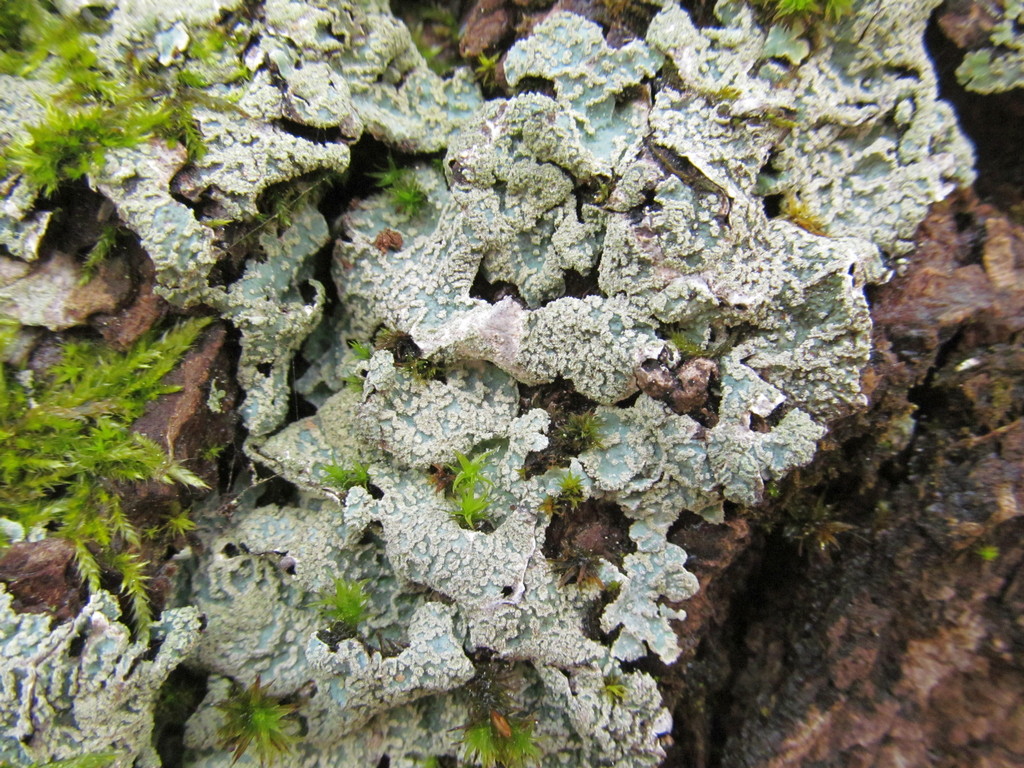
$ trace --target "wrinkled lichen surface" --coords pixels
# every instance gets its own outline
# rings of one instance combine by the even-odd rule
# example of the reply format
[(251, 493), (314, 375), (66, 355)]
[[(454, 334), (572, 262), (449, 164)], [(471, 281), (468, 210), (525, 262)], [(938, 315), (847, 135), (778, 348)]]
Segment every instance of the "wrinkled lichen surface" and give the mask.
[[(232, 679), (246, 686), (258, 676), (274, 695), (296, 697), (306, 727), (291, 766), (411, 765), (432, 755), (455, 754), (469, 715), (465, 686), (485, 664), (505, 664), (515, 707), (534, 720), (543, 766), (656, 766), (672, 723), (650, 674), (622, 666), (650, 654), (669, 664), (681, 653), (673, 623), (698, 585), (668, 533), (683, 509), (720, 522), (727, 505), (755, 506), (771, 483), (810, 461), (830, 422), (864, 403), (859, 378), (872, 350), (865, 283), (885, 279), (929, 205), (972, 179), (972, 156), (937, 88), (921, 39), (934, 2), (862, 3), (855, 15), (815, 28), (773, 26), (752, 6), (727, 0), (716, 7), (720, 26), (697, 28), (685, 10), (667, 1), (642, 38), (610, 48), (596, 24), (567, 12), (552, 13), (506, 55), (503, 70), (513, 96), (483, 100), (466, 68), (446, 78), (433, 74), (385, 3), (266, 1), (260, 14), (238, 16), (251, 78), (216, 87), (236, 109), (201, 111), (198, 123), (210, 149), (194, 163), (156, 141), (112, 153), (92, 184), (107, 196), (156, 264), (160, 288), (173, 302), (212, 306), (239, 329), (248, 453), (301, 490), (289, 506), (261, 506), (259, 486), (205, 515), (180, 598), (207, 617), (189, 661), (212, 674), (208, 695), (188, 725), (186, 765), (230, 765), (216, 735)], [(428, 201), (417, 211), (397, 209), (387, 192), (359, 195), (336, 223), (327, 221), (310, 193), (284, 226), (257, 231), (259, 252), (228, 287), (207, 280), (225, 248), (223, 221), (249, 220), (267, 187), (319, 171), (345, 172), (355, 140), (367, 134), (402, 153), (436, 153), (410, 168)], [(239, 3), (145, 3), (118, 3), (99, 51), (114, 62), (126, 49), (168, 65), (187, 53), (189, 37)], [(620, 551), (593, 554), (595, 579), (569, 579), (544, 552), (553, 513), (550, 503), (569, 474), (582, 480), (583, 508), (616, 510)], [(429, 472), (486, 451), (490, 488), (489, 525), (467, 531), (452, 517), (452, 500), (430, 487)], [(537, 461), (557, 438), (553, 412), (529, 393), (560, 388), (595, 415), (600, 438), (576, 454)], [(340, 578), (367, 581), (372, 611), (356, 636), (332, 642), (316, 600)], [(0, 223), (6, 261), (30, 260), (46, 219), (14, 178)], [(32, 758), (63, 756), (69, 725), (34, 725)], [(310, 365), (294, 385), (320, 407), (314, 416), (289, 421), (291, 362), (300, 353)], [(368, 465), (371, 486), (342, 491), (328, 483), (324, 467)], [(382, 327), (403, 336), (412, 352), (376, 349), (368, 360), (358, 359), (347, 342), (370, 343)], [(14, 130), (34, 119), (15, 87), (0, 97)], [(337, 306), (326, 312), (328, 287), (314, 274), (317, 257), (330, 247)], [(154, 671), (135, 711), (145, 722), (161, 677)], [(151, 748), (135, 730), (120, 747), (152, 761)], [(622, 682), (622, 699), (605, 691), (609, 679)]]
[(0, 743), (0, 759), (18, 765), (71, 758), (90, 752), (114, 752), (117, 768), (135, 765), (155, 768), (161, 764), (152, 742), (153, 720), (152, 713), (159, 690), (170, 672), (184, 660), (198, 639), (201, 623), (199, 612), (193, 607), (167, 610), (153, 630), (152, 643), (132, 638), (129, 628), (117, 621), (122, 610), (115, 599), (106, 592), (97, 593), (74, 619), (52, 628), (47, 614), (15, 613), (10, 596), (0, 586), (0, 722), (4, 736)]

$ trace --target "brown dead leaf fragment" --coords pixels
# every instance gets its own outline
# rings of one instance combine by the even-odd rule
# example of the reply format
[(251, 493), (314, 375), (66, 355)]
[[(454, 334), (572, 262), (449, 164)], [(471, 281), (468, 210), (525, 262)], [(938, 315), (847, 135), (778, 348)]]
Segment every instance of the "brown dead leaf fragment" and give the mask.
[[(145, 435), (166, 449), (170, 455), (187, 460), (187, 466), (211, 485), (216, 482), (216, 462), (204, 457), (210, 447), (230, 443), (234, 435), (234, 407), (238, 398), (237, 387), (231, 374), (230, 352), (227, 346), (227, 328), (219, 323), (209, 327), (175, 370), (166, 377), (166, 384), (182, 387), (179, 391), (162, 396), (149, 405), (144, 415), (133, 424), (133, 430)], [(217, 398), (210, 398), (215, 389), (224, 393), (215, 411), (210, 406)], [(165, 489), (170, 487), (155, 483)]]
[(132, 346), (140, 337), (154, 327), (170, 311), (167, 302), (155, 294), (155, 268), (149, 257), (136, 241), (130, 240), (124, 245), (124, 253), (135, 279), (135, 288), (130, 300), (112, 312), (98, 314), (92, 318), (91, 323), (107, 342), (118, 349), (125, 350)]
[(686, 414), (699, 410), (706, 404), (709, 398), (709, 386), (719, 375), (718, 366), (714, 361), (704, 358), (693, 358), (672, 369), (660, 360), (647, 360), (635, 371), (638, 387), (649, 396), (669, 405), (675, 413)]
[[(133, 430), (145, 435), (160, 445), (213, 488), (219, 484), (219, 452), (234, 442), (236, 425), (235, 409), (240, 395), (233, 376), (232, 351), (226, 327), (219, 323), (208, 327), (179, 365), (166, 379), (166, 383), (182, 387), (178, 392), (163, 395), (149, 405), (145, 414), (133, 424)], [(123, 511), (139, 530), (158, 529), (170, 517), (187, 510), (199, 493), (179, 484), (173, 485), (155, 482), (123, 484), (120, 488)], [(156, 576), (151, 584), (151, 595), (157, 608), (162, 604), (161, 589), (170, 589), (170, 581), (163, 578), (169, 541), (159, 538), (143, 541), (145, 558), (153, 565)]]
[(401, 233), (389, 228), (383, 228), (377, 235), (373, 244), (382, 255), (388, 251), (398, 251), (402, 249), (404, 242)]
[(937, 18), (939, 26), (943, 33), (960, 48), (969, 49), (977, 48), (987, 44), (992, 30), (996, 22), (998, 9), (991, 0), (951, 0), (944, 5)]

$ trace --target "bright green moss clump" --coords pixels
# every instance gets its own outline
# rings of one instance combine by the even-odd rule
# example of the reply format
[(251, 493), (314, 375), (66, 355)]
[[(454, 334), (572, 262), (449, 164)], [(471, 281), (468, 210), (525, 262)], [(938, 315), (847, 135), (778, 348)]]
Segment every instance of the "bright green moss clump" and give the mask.
[(157, 122), (157, 116), (138, 110), (119, 115), (104, 105), (92, 105), (79, 109), (49, 108), (43, 122), (28, 127), (28, 136), (12, 145), (8, 150), (6, 158), (8, 169), (21, 174), (33, 185), (50, 195), (62, 182), (77, 180), (100, 169), (108, 151), (113, 148), (134, 146), (151, 134)]
[(790, 19), (809, 18), (824, 15), (829, 21), (834, 21), (850, 12), (854, 5), (854, 0), (762, 0), (763, 4), (773, 8), (776, 16), (783, 19)]
[(370, 174), (380, 189), (387, 191), (393, 207), (400, 214), (411, 217), (415, 217), (421, 213), (428, 203), (427, 193), (422, 187), (411, 170), (398, 167), (393, 158), (389, 156), (387, 166)]
[(340, 622), (348, 633), (353, 634), (367, 616), (370, 599), (366, 591), (367, 580), (352, 580), (338, 577), (335, 581), (334, 592), (326, 594), (314, 604), (320, 607), (324, 614), (334, 622)]
[[(198, 37), (183, 64), (165, 67), (154, 61), (132, 60), (115, 72), (100, 61), (95, 51), (96, 36), (102, 32), (103, 23), (92, 17), (88, 8), (76, 13), (63, 13), (45, 0), (5, 0), (0, 9), (0, 39), (4, 49), (0, 56), (0, 73), (49, 80), (61, 86), (44, 118), (0, 151), (0, 176), (15, 173), (44, 193), (52, 194), (60, 184), (100, 172), (110, 149), (135, 146), (154, 137), (185, 148), (190, 159), (199, 159), (206, 149), (194, 112), (197, 105), (221, 111), (236, 109), (232, 103), (209, 92), (210, 84), (189, 62), (205, 61), (226, 44), (228, 35), (221, 30)], [(239, 65), (226, 80), (248, 77), (248, 71)]]
[[(28, 529), (42, 528), (73, 543), (79, 571), (91, 590), (100, 588), (101, 565), (117, 570), (122, 579), (122, 592), (129, 598), (137, 626), (145, 626), (150, 618), (144, 561), (139, 553), (140, 533), (123, 514), (116, 484), (146, 480), (206, 487), (202, 480), (149, 439), (130, 430), (131, 424), (142, 415), (147, 404), (158, 396), (180, 389), (162, 382), (209, 321), (202, 319), (186, 321), (158, 337), (149, 334), (123, 354), (92, 342), (75, 342), (64, 345), (60, 362), (41, 374), (3, 364), (0, 379), (0, 515)], [(17, 325), (9, 320), (0, 326), (0, 353), (6, 353), (17, 335)]]

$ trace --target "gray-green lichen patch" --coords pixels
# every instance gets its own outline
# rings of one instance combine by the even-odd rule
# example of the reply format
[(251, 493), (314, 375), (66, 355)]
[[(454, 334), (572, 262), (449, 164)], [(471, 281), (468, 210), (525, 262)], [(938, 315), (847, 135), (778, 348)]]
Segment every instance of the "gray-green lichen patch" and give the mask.
[(443, 694), (468, 682), (475, 673), (474, 666), (463, 650), (462, 639), (454, 628), (454, 608), (437, 602), (428, 602), (420, 605), (409, 620), (406, 646), (396, 655), (385, 656), (382, 649), (374, 649), (358, 639), (344, 640), (333, 650), (319, 638), (311, 638), (306, 652), (327, 702), (327, 716), (333, 715), (333, 730), (342, 734), (362, 725), (379, 712), (389, 710), (432, 694)]
[(626, 556), (619, 594), (607, 607), (601, 617), (602, 630), (609, 633), (621, 627), (611, 651), (617, 659), (631, 661), (652, 652), (668, 663), (674, 662), (681, 650), (669, 623), (670, 619), (685, 619), (685, 612), (672, 609), (659, 601), (664, 600), (679, 602), (693, 596), (698, 588), (697, 578), (685, 569), (686, 554), (681, 548), (666, 541), (667, 527), (649, 525), (643, 520), (631, 525), (630, 536), (639, 550)]
[(173, 669), (182, 662), (199, 637), (201, 619), (194, 607), (166, 611), (153, 629), (153, 638), (133, 640), (129, 629), (118, 621), (121, 611), (116, 600), (107, 592), (96, 592), (76, 617), (51, 629), (48, 615), (15, 613), (10, 595), (0, 586), (0, 732), (0, 759), (18, 766), (76, 757), (86, 753), (112, 751), (116, 753), (115, 768), (157, 768), (161, 764), (152, 743), (153, 713), (159, 688)]
[[(309, 730), (287, 757), (287, 764), (296, 768), (349, 768), (353, 766), (378, 765), (385, 755), (389, 756), (391, 765), (397, 768), (418, 768), (429, 757), (454, 753), (451, 744), (452, 736), (465, 721), (465, 709), (445, 706), (435, 698), (425, 698), (407, 705), (397, 707), (378, 716), (371, 725), (339, 736), (334, 722), (325, 710), (311, 712), (303, 710)], [(185, 739), (187, 750), (185, 764), (214, 768), (229, 768), (233, 765), (255, 768), (261, 764), (251, 752), (234, 761), (230, 752), (220, 748), (217, 731), (222, 722), (222, 714), (214, 707), (229, 698), (231, 689), (229, 679), (212, 679), (208, 694), (196, 715), (189, 721)], [(317, 704), (318, 692), (308, 703)]]
[[(671, 718), (667, 710), (651, 704), (659, 699), (654, 679), (645, 673), (637, 672), (622, 674), (613, 662), (604, 666), (586, 667), (567, 672), (553, 667), (540, 667), (537, 672), (544, 684), (545, 693), (552, 701), (549, 709), (560, 709), (583, 742), (573, 750), (569, 744), (554, 752), (558, 759), (550, 761), (552, 765), (574, 766), (582, 764), (579, 760), (586, 755), (599, 755), (613, 765), (627, 764), (640, 766), (661, 764), (664, 754), (659, 738), (671, 731)], [(609, 682), (624, 687), (622, 696), (610, 696), (606, 687)]]
[[(266, 3), (266, 35), (246, 58), (251, 65), (269, 61), (284, 78), (288, 86), (285, 97), (290, 106), (288, 117), (319, 127), (340, 126), (345, 134), (355, 139), (364, 131), (405, 151), (433, 152), (444, 147), (450, 134), (480, 103), (479, 92), (466, 69), (445, 80), (431, 72), (415, 47), (408, 29), (390, 14), (387, 2), (332, 3), (273, 0)], [(315, 63), (311, 73), (303, 73), (307, 62)], [(318, 73), (320, 77), (314, 88), (310, 78)]]
[(238, 112), (203, 110), (197, 114), (208, 149), (175, 184), (176, 191), (197, 199), (203, 194), (210, 194), (220, 203), (224, 216), (231, 219), (242, 219), (257, 214), (256, 201), (260, 194), (272, 185), (292, 180), (303, 175), (324, 170), (341, 172), (349, 165), (349, 148), (342, 143), (319, 143), (295, 136), (272, 123), (247, 117), (250, 103), (261, 90), (270, 91), (279, 98), (278, 92), (266, 82), (259, 82), (267, 77), (261, 73), (238, 104)]
[(323, 284), (312, 278), (312, 257), (328, 243), (329, 235), (326, 221), (312, 204), (308, 204), (295, 214), (290, 226), (279, 235), (264, 231), (259, 238), (264, 261), (250, 261), (242, 278), (225, 291), (210, 294), (207, 299), (242, 331), (242, 347), (238, 378), (248, 394), (241, 413), (252, 436), (258, 437), (267, 434), (280, 425), (287, 413), (289, 393), (287, 382), (292, 355), (321, 320), (325, 296)]
[[(437, 602), (422, 602), (404, 581), (385, 576), (380, 543), (362, 543), (362, 528), (348, 528), (335, 506), (307, 499), (303, 507), (249, 509), (237, 526), (203, 533), (206, 553), (199, 564), (193, 598), (207, 617), (207, 629), (194, 657), (206, 667), (237, 677), (243, 668), (247, 679), (259, 673), (278, 695), (294, 693), (316, 680), (315, 693), (304, 703), (302, 715), (313, 726), (305, 750), (341, 751), (351, 757), (351, 750), (366, 749), (367, 734), (357, 731), (370, 717), (391, 709), (400, 716), (403, 704), (460, 686), (475, 673), (463, 650), (463, 634), (454, 627), (454, 609)], [(314, 602), (316, 596), (330, 591), (334, 578), (368, 579), (369, 614), (356, 639), (341, 640), (333, 649), (317, 637), (329, 623)], [(220, 716), (211, 706), (227, 695), (214, 687), (206, 708), (201, 708), (190, 727), (188, 741), (196, 749), (215, 747), (215, 723)]]
[[(405, 27), (388, 12), (387, 3), (321, 3), (270, 1), (262, 14), (240, 14), (238, 0), (170, 4), (142, 0), (103, 3), (106, 20), (86, 36), (96, 55), (95, 69), (115, 81), (163, 94), (167, 114), (187, 103), (180, 119), (189, 127), (192, 157), (156, 138), (107, 152), (102, 169), (89, 169), (87, 179), (117, 204), (119, 219), (136, 233), (157, 267), (158, 291), (177, 304), (207, 301), (207, 273), (223, 255), (212, 227), (249, 220), (257, 215), (257, 198), (270, 186), (316, 172), (342, 173), (349, 166), (349, 144), (368, 132), (405, 151), (438, 151), (480, 103), (479, 91), (467, 69), (444, 80), (429, 70)], [(24, 140), (28, 127), (44, 119), (42, 106), (59, 86), (48, 81), (59, 59), (55, 56), (25, 78), (7, 77), (0, 112), (12, 116), (0, 130), (0, 144)], [(21, 194), (12, 194), (0, 215), (0, 243), (19, 259), (31, 260), (47, 224), (47, 215), (30, 209), (36, 193), (21, 186)], [(84, 11), (76, 6), (62, 10), (72, 19)], [(13, 190), (16, 177), (9, 173), (4, 186)], [(196, 210), (182, 204), (182, 196), (197, 204)]]
[[(248, 447), (275, 470), (336, 511), (340, 537), (371, 530), (386, 600), (377, 624), (393, 633), (397, 616), (417, 635), (393, 657), (358, 638), (332, 647), (315, 636), (306, 645), (305, 673), (330, 697), (309, 703), (310, 718), (331, 722), (323, 737), (350, 759), (388, 756), (394, 766), (459, 749), (417, 730), (427, 721), (456, 730), (467, 722), (456, 691), (466, 685), (466, 656), (480, 651), (530, 667), (515, 695), (537, 715), (543, 765), (655, 765), (670, 722), (647, 675), (623, 675), (619, 665), (651, 653), (670, 663), (681, 653), (675, 625), (697, 585), (682, 550), (666, 538), (682, 508), (721, 521), (725, 503), (757, 505), (767, 483), (810, 461), (831, 420), (864, 404), (859, 377), (870, 356), (870, 319), (863, 286), (883, 275), (881, 252), (899, 253), (929, 204), (969, 177), (970, 154), (941, 102), (920, 41), (928, 2), (900, 18), (872, 5), (815, 43), (802, 27), (763, 29), (751, 7), (727, 1), (717, 7), (722, 27), (697, 29), (683, 9), (667, 3), (644, 40), (611, 49), (597, 26), (569, 13), (552, 13), (505, 60), (506, 80), (523, 91), (482, 105), (444, 139), (443, 175), (433, 164), (415, 164), (407, 171), (428, 199), (416, 212), (402, 208), (386, 188), (358, 199), (340, 219), (345, 234), (335, 244), (333, 274), (341, 303), (305, 347), (317, 353), (303, 391), (316, 391), (321, 410)], [(605, 504), (626, 514), (626, 551), (591, 557), (596, 580), (615, 586), (597, 609), (600, 630), (616, 637), (608, 648), (586, 624), (602, 589), (593, 580), (565, 578), (562, 564), (543, 556), (552, 514), (578, 515), (557, 501), (566, 482), (576, 482), (585, 503)], [(368, 70), (388, 60), (379, 94), (399, 99), (408, 58), (398, 51), (406, 33), (375, 6), (366, 15), (280, 22), (296, 50), (273, 53), (289, 78), (296, 51), (319, 46), (352, 56), (355, 24)], [(537, 456), (565, 442), (566, 414), (531, 399), (537, 386), (563, 389), (586, 403), (597, 433), (586, 447), (537, 468)], [(461, 457), (485, 461), (486, 523), (463, 527), (456, 520), (458, 493), (436, 490)], [(321, 69), (332, 105), (353, 104), (362, 119), (375, 86), (354, 76), (346, 93)], [(368, 466), (369, 484), (342, 493), (324, 481), (323, 466)], [(287, 526), (278, 553), (310, 523), (290, 508)], [(401, 120), (390, 133), (364, 123), (398, 149), (408, 149)], [(611, 702), (603, 687), (624, 678), (628, 706)], [(346, 345), (376, 338), (383, 347), (360, 359)], [(784, 219), (764, 212), (768, 194), (784, 195)], [(210, 745), (211, 717), (196, 719), (196, 744)], [(373, 715), (381, 751), (367, 753), (366, 720)], [(450, 676), (423, 674), (441, 658), (456, 671)], [(338, 554), (331, 573), (362, 574)]]
[(259, 461), (304, 488), (313, 492), (331, 493), (331, 485), (325, 480), (324, 467), (331, 465), (350, 469), (357, 464), (367, 465), (380, 456), (378, 452), (358, 439), (362, 393), (347, 387), (334, 394), (322, 404), (315, 415), (295, 422), (260, 443), (250, 443), (248, 449)]
[(337, 507), (329, 502), (314, 502), (302, 508), (265, 507), (251, 510), (233, 527), (213, 513), (199, 522), (204, 542), (203, 556), (189, 565), (195, 572), (190, 599), (206, 616), (206, 628), (192, 658), (206, 668), (226, 676), (237, 676), (244, 668), (247, 679), (260, 674), (275, 695), (291, 694), (310, 679), (311, 670), (304, 651), (311, 635), (329, 624), (314, 603), (321, 593), (330, 591), (336, 578), (373, 579), (374, 610), (368, 627), (385, 630), (398, 624), (402, 611), (389, 604), (387, 581), (381, 576), (378, 553), (371, 545), (356, 546), (362, 531), (347, 531), (339, 519)]
[(142, 246), (153, 261), (161, 289), (169, 300), (187, 303), (203, 295), (207, 288), (206, 275), (220, 256), (215, 246), (212, 232), (197, 221), (192, 211), (174, 198), (169, 188), (171, 180), (186, 162), (185, 150), (181, 147), (171, 148), (155, 142), (143, 146), (119, 149), (108, 154), (102, 173), (93, 182), (117, 208), (119, 218), (126, 226), (139, 234)]
[[(32, 212), (36, 191), (16, 177), (9, 175), (6, 179), (0, 180), (0, 245), (16, 258), (26, 261), (34, 261), (41, 238), (45, 232), (52, 214), (48, 211)], [(21, 78), (0, 73), (0, 149), (22, 135), (27, 126), (42, 119), (46, 112), (44, 107), (45, 101), (55, 89), (47, 83), (38, 84)]]
[(603, 423), (602, 432), (603, 451), (589, 451), (581, 460), (587, 473), (601, 492), (614, 495), (633, 515), (647, 514), (673, 516), (681, 505), (714, 520), (722, 519), (722, 501), (717, 480), (708, 461), (706, 442), (700, 438), (707, 432), (689, 416), (676, 414), (663, 404), (642, 394), (634, 405), (628, 409), (604, 408), (597, 411)]
[(765, 50), (767, 33), (758, 26), (753, 8), (732, 0), (718, 4), (723, 27), (697, 30), (683, 10), (669, 6), (655, 18), (648, 33), (649, 42), (674, 62), (683, 90), (716, 97), (716, 110), (726, 119), (785, 127), (787, 136), (774, 147), (773, 161), (761, 176), (760, 193), (785, 195), (793, 208), (822, 223), (829, 235), (855, 235), (869, 240), (892, 254), (910, 249), (913, 232), (928, 206), (973, 179), (973, 152), (958, 132), (952, 110), (937, 98), (937, 85), (923, 41), (925, 25), (937, 2), (930, 0), (894, 4), (880, 1), (861, 4), (858, 13), (817, 29), (825, 39), (813, 48), (799, 66), (769, 57)]
[[(97, 40), (96, 55), (108, 65), (122, 64), (126, 56), (139, 56), (140, 50), (155, 57), (165, 66), (179, 59), (198, 34), (216, 25), (220, 19), (243, 6), (242, 0), (207, 0), (203, 2), (166, 3), (161, 0), (105, 0), (97, 5), (108, 10), (108, 28)], [(71, 7), (84, 5), (74, 2)]]
[(378, 353), (371, 362), (364, 389), (369, 394), (361, 410), (356, 432), (365, 443), (379, 448), (400, 465), (424, 467), (451, 458), (453, 451), (470, 453), (473, 446), (487, 439), (505, 436), (494, 426), (508, 423), (516, 414), (518, 397), (512, 380), (504, 372), (487, 363), (447, 368), (445, 382), (433, 380), (421, 381), (397, 368), (388, 353)]
[(1020, 0), (1006, 0), (1004, 2), (987, 6), (986, 13), (995, 13), (996, 17), (991, 23), (988, 41), (991, 45), (967, 52), (956, 71), (957, 80), (969, 90), (987, 94), (1007, 91), (1024, 86), (1024, 3)]

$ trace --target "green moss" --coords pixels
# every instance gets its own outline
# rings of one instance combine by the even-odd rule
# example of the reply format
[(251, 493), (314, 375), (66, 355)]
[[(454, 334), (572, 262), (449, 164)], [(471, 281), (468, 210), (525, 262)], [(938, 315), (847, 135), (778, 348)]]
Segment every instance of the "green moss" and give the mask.
[(369, 466), (357, 462), (350, 468), (344, 468), (337, 465), (326, 465), (323, 469), (323, 476), (327, 483), (340, 490), (346, 492), (352, 488), (359, 486), (368, 489), (370, 484), (369, 471)]
[(492, 481), (484, 474), (489, 467), (488, 459), (491, 455), (492, 451), (486, 451), (471, 459), (463, 453), (456, 452), (457, 464), (448, 465), (449, 470), (455, 474), (450, 488), (455, 494), (467, 489), (473, 489), (477, 486), (492, 486)]
[(230, 698), (216, 705), (224, 714), (223, 724), (217, 731), (222, 747), (233, 751), (233, 762), (237, 761), (252, 744), (261, 766), (266, 766), (291, 753), (296, 739), (294, 732), (297, 726), (294, 714), (297, 708), (296, 704), (284, 703), (270, 696), (261, 685), (261, 681), (259, 676), (249, 688), (235, 688)]
[(549, 560), (553, 572), (559, 575), (558, 584), (559, 588), (574, 584), (582, 588), (594, 586), (601, 588), (605, 586), (600, 576), (603, 558), (594, 551), (569, 544), (563, 546), (560, 556)]
[(459, 39), (459, 20), (451, 10), (441, 7), (409, 4), (409, 15), (406, 19), (414, 44), (423, 57), (431, 70), (442, 76), (449, 74), (456, 64)]
[(534, 722), (520, 718), (506, 718), (496, 711), (491, 711), (487, 719), (481, 720), (466, 727), (463, 736), (463, 744), (467, 761), (479, 765), (483, 768), (493, 768), (498, 765), (507, 768), (522, 768), (537, 761), (540, 753), (533, 736)]
[(96, 172), (101, 168), (110, 149), (136, 145), (152, 133), (159, 119), (153, 112), (142, 109), (120, 112), (103, 105), (97, 104), (71, 110), (57, 106), (50, 106), (43, 121), (27, 128), (27, 136), (11, 144), (5, 153), (6, 170), (21, 174), (27, 182), (47, 194), (52, 194), (61, 183), (76, 180)]
[(705, 345), (693, 342), (684, 332), (680, 331), (670, 333), (668, 341), (680, 352), (689, 358), (706, 356), (707, 352)]
[(35, 38), (53, 9), (50, 4), (41, 3), (36, 0), (4, 0), (0, 5), (0, 74), (18, 74), (26, 66), (28, 56), (35, 48)]
[[(102, 753), (93, 753), (70, 758), (43, 763), (34, 763), (26, 768), (106, 768), (111, 765), (118, 756), (115, 752), (104, 752)], [(0, 768), (14, 768), (9, 762), (0, 763)]]
[(342, 382), (350, 389), (360, 392), (363, 390), (364, 382), (364, 376), (357, 374), (348, 374), (341, 377)]
[(166, 519), (160, 528), (160, 533), (172, 539), (181, 537), (196, 528), (196, 523), (189, 517), (188, 510), (178, 509)]
[[(242, 49), (247, 41), (247, 36), (240, 28), (229, 32), (219, 27), (214, 28), (202, 30), (194, 33), (188, 48), (189, 56), (202, 63), (211, 65), (218, 63), (219, 58), (225, 51)], [(252, 74), (246, 70), (244, 74), (246, 78)], [(239, 72), (240, 77), (243, 72)]]
[(816, 216), (809, 205), (802, 201), (796, 195), (786, 194), (781, 205), (781, 212), (782, 216), (811, 234), (822, 236), (827, 235), (827, 223)]
[(777, 18), (788, 21), (803, 19), (810, 19), (823, 17), (830, 21), (835, 21), (849, 13), (853, 9), (855, 0), (825, 0), (821, 2), (817, 0), (760, 0), (761, 4), (769, 7)]
[[(31, 529), (44, 529), (73, 543), (78, 569), (91, 590), (99, 589), (103, 565), (116, 571), (122, 578), (121, 592), (129, 599), (137, 628), (145, 627), (151, 618), (146, 592), (146, 564), (139, 553), (140, 534), (122, 511), (117, 486), (121, 483), (150, 480), (205, 488), (205, 483), (151, 440), (129, 429), (154, 398), (180, 389), (162, 382), (209, 321), (201, 319), (184, 322), (161, 336), (148, 335), (123, 354), (96, 343), (77, 342), (64, 345), (61, 360), (42, 375), (4, 365), (0, 379), (0, 515)], [(0, 351), (6, 350), (16, 338), (17, 324), (7, 321), (0, 336)]]
[(611, 704), (618, 704), (625, 700), (628, 690), (621, 677), (617, 674), (614, 674), (604, 677), (602, 692)]
[(584, 497), (583, 478), (571, 472), (567, 472), (560, 482), (560, 490), (559, 497), (572, 508), (576, 507), (583, 501)]
[(419, 215), (424, 209), (428, 202), (428, 195), (417, 180), (414, 173), (410, 169), (398, 167), (393, 158), (389, 156), (387, 165), (368, 175), (375, 180), (378, 188), (387, 193), (391, 203), (395, 210), (403, 215), (411, 217)]
[(410, 217), (419, 215), (425, 207), (428, 201), (427, 193), (413, 175), (409, 174), (402, 177), (399, 182), (392, 186), (389, 192), (392, 204), (396, 211)]
[(80, 280), (80, 284), (88, 283), (94, 276), (100, 264), (107, 260), (116, 247), (119, 234), (119, 227), (115, 224), (106, 224), (101, 232), (100, 236), (87, 255), (82, 265), (82, 274)]
[(825, 503), (820, 497), (813, 504), (793, 507), (786, 510), (789, 521), (782, 528), (783, 536), (797, 544), (798, 554), (803, 555), (805, 551), (814, 552), (827, 559), (831, 552), (840, 549), (839, 535), (854, 531), (856, 526), (837, 520), (837, 511), (833, 506)]
[(201, 458), (206, 461), (215, 461), (222, 455), (228, 444), (213, 443), (203, 448), (200, 454)]
[(489, 56), (482, 53), (478, 56), (476, 65), (473, 69), (477, 79), (484, 88), (495, 88), (497, 85), (497, 77), (498, 67), (501, 57), (501, 53), (499, 52)]
[(367, 580), (352, 580), (341, 578), (335, 580), (334, 592), (326, 595), (313, 603), (322, 609), (324, 615), (335, 622), (340, 622), (349, 633), (354, 633), (367, 616), (367, 608), (369, 604), (369, 596), (366, 591)]
[(703, 338), (703, 334), (697, 329), (691, 329), (683, 330), (677, 329), (669, 331), (667, 340), (686, 358), (718, 358), (725, 354), (734, 347), (739, 333), (734, 329), (728, 333), (720, 332), (716, 335), (719, 340), (711, 342), (703, 341), (698, 342), (693, 339), (695, 331), (698, 338)]
[(1001, 550), (996, 546), (988, 545), (986, 546), (979, 546), (975, 551), (979, 558), (986, 562), (993, 562), (998, 559)]
[(353, 339), (348, 341), (348, 345), (357, 360), (368, 361), (372, 358), (373, 349), (372, 345)]
[[(116, 71), (103, 67), (96, 54), (95, 34), (102, 33), (102, 23), (92, 18), (88, 9), (64, 15), (46, 0), (10, 0), (6, 0), (0, 15), (0, 37), (8, 43), (0, 57), (0, 73), (48, 78), (61, 86), (42, 121), (30, 126), (0, 154), (0, 174), (16, 173), (46, 194), (52, 193), (60, 184), (98, 173), (111, 149), (135, 146), (154, 137), (184, 146), (191, 161), (200, 158), (206, 150), (194, 112), (196, 105), (223, 111), (238, 108), (207, 91), (212, 84), (189, 67), (189, 60), (170, 69), (133, 58)], [(190, 53), (192, 60), (206, 60), (233, 39), (221, 30), (199, 36)], [(233, 73), (221, 82), (234, 79)]]
[(574, 456), (592, 449), (603, 449), (604, 445), (601, 430), (604, 424), (602, 419), (596, 413), (590, 411), (570, 414), (558, 432), (556, 437), (568, 456)]
[(421, 357), (415, 357), (396, 364), (396, 367), (410, 374), (416, 381), (425, 382), (438, 379), (444, 376), (444, 368), (440, 363), (430, 359)]
[(555, 496), (547, 496), (540, 506), (541, 510), (553, 515), (569, 512), (576, 509), (583, 501), (585, 497), (585, 490), (583, 484), (583, 478), (571, 472), (567, 472), (561, 479), (559, 493)]
[(470, 488), (462, 491), (455, 496), (455, 507), (451, 513), (452, 517), (457, 521), (462, 528), (469, 530), (478, 530), (482, 525), (490, 520), (489, 511), (491, 500), (486, 491), (482, 492), (475, 488)]
[(489, 468), (488, 459), (491, 455), (492, 451), (486, 451), (473, 458), (456, 451), (456, 463), (447, 465), (435, 478), (435, 486), (450, 496), (455, 504), (451, 514), (461, 527), (468, 530), (479, 530), (485, 523), (490, 522), (489, 508), (491, 504), (490, 489), (493, 483), (485, 474)]

